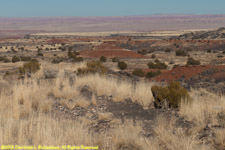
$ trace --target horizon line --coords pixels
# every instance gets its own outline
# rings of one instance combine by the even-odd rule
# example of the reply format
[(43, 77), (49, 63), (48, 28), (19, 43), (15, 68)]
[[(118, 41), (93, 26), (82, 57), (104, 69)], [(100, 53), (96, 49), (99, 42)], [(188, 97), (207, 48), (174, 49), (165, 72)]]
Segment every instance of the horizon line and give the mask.
[(110, 16), (74, 16), (76, 15), (72, 16), (0, 16), (0, 18), (56, 18), (60, 17), (64, 18), (69, 17), (74, 17), (87, 18), (102, 17), (144, 17), (159, 16), (205, 16), (209, 15), (213, 16), (214, 15), (218, 16), (221, 15), (225, 15), (225, 13), (221, 13), (213, 14), (215, 13), (207, 14), (197, 14), (189, 13), (191, 14), (187, 13), (170, 13), (166, 14), (154, 13), (156, 14), (151, 14), (135, 15), (126, 15)]

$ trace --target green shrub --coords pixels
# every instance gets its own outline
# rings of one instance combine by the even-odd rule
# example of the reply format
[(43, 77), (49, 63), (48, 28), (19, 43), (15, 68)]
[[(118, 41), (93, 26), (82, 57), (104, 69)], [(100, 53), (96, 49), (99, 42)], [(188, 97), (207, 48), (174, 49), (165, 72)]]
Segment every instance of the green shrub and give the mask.
[(30, 61), (31, 59), (31, 57), (27, 56), (22, 56), (20, 57), (21, 61)]
[(52, 62), (53, 64), (57, 64), (61, 62), (63, 62), (64, 58), (62, 57), (57, 57), (53, 59)]
[(73, 53), (76, 55), (80, 55), (80, 52), (76, 51)]
[(62, 61), (58, 59), (57, 59), (53, 59), (52, 62), (52, 64), (58, 64)]
[(12, 47), (11, 46), (11, 50), (13, 53), (17, 53), (17, 51)]
[(76, 58), (76, 54), (75, 54), (70, 50), (69, 49), (67, 56), (68, 54), (68, 58)]
[(196, 60), (191, 57), (189, 59), (188, 57), (187, 65), (200, 65), (201, 64), (199, 60)]
[(151, 56), (151, 58), (155, 58), (156, 57), (153, 53)]
[(145, 50), (138, 50), (137, 53), (142, 55), (146, 55), (148, 52), (148, 51), (144, 49)]
[(118, 62), (120, 60), (116, 57), (113, 57), (112, 60), (112, 62)]
[(100, 59), (101, 62), (106, 62), (107, 60), (105, 56), (101, 56)]
[(82, 62), (84, 59), (81, 57), (77, 57), (73, 58), (72, 62)]
[(86, 66), (87, 67), (82, 68), (78, 68), (77, 74), (79, 75), (83, 75), (91, 73), (96, 73), (103, 74), (107, 73), (107, 68), (103, 66), (101, 62), (97, 61), (90, 61), (92, 62), (88, 62)]
[(223, 55), (219, 55), (216, 57), (220, 58), (223, 58)]
[(5, 57), (0, 56), (0, 61), (3, 61)]
[(7, 63), (12, 62), (6, 57), (4, 57), (3, 60), (4, 63)]
[(29, 72), (30, 73), (34, 73), (40, 69), (40, 63), (37, 61), (39, 60), (33, 59), (32, 60), (26, 63), (24, 63), (22, 67), (19, 67), (19, 72), (20, 74), (24, 74)]
[(186, 100), (190, 101), (189, 95), (187, 90), (183, 87), (181, 86), (179, 82), (171, 82), (167, 85), (169, 86), (164, 87), (155, 85), (156, 86), (152, 86), (151, 91), (152, 89), (153, 96), (155, 99), (155, 103), (154, 101), (155, 107), (160, 108), (169, 106), (167, 107), (172, 108), (179, 108), (180, 104), (182, 100)]
[(156, 58), (155, 63), (151, 62), (150, 62), (147, 64), (150, 70), (151, 69), (166, 69), (167, 67), (167, 65), (166, 64), (161, 62), (157, 59)]
[(78, 52), (74, 52), (71, 50), (69, 50), (67, 56), (68, 54), (68, 58), (73, 60), (71, 61), (74, 62), (82, 62), (83, 60), (83, 58), (82, 57), (78, 57), (76, 56), (81, 54)]
[(123, 61), (119, 61), (118, 64), (118, 68), (121, 70), (123, 70), (127, 68), (127, 64)]
[(16, 56), (13, 56), (12, 59), (12, 63), (19, 62), (20, 60), (20, 58)]
[(139, 77), (144, 77), (145, 75), (145, 74), (142, 69), (139, 69), (137, 68), (133, 70), (132, 74)]
[(43, 53), (39, 52), (38, 51), (37, 56), (43, 56)]
[(168, 53), (169, 52), (171, 52), (171, 49), (168, 48), (164, 51)]
[(146, 78), (152, 78), (161, 74), (161, 71), (159, 70), (155, 71), (151, 71), (147, 73), (146, 74)]
[(187, 56), (188, 55), (186, 51), (182, 50), (177, 50), (176, 52), (176, 56)]
[(153, 53), (154, 51), (155, 50), (150, 50), (152, 49), (148, 50), (148, 53)]
[(207, 53), (211, 53), (212, 51), (211, 50), (207, 50)]

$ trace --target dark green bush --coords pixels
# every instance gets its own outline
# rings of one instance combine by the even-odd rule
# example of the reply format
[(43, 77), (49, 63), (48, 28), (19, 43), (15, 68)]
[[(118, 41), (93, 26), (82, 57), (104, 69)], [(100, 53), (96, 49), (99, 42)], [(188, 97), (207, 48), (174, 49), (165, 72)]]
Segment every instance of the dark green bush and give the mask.
[(188, 57), (187, 65), (200, 65), (201, 64), (199, 60), (196, 60), (191, 57), (189, 59)]
[(155, 99), (155, 103), (154, 101), (155, 107), (160, 108), (169, 106), (167, 107), (171, 108), (179, 108), (180, 104), (182, 100), (187, 100), (187, 102), (190, 101), (189, 95), (187, 90), (183, 87), (181, 86), (179, 82), (171, 82), (167, 85), (169, 86), (164, 87), (155, 85), (156, 86), (152, 86), (151, 91), (152, 89), (153, 96)]
[(138, 50), (137, 53), (140, 54), (145, 55), (149, 52), (148, 51), (144, 49), (145, 50)]
[(92, 62), (88, 62), (86, 66), (87, 67), (81, 68), (79, 68), (77, 74), (79, 75), (83, 75), (91, 73), (96, 73), (103, 74), (107, 73), (107, 68), (103, 66), (101, 62), (97, 61), (90, 61)]
[(216, 57), (220, 58), (223, 58), (223, 55), (219, 55)]
[(84, 59), (81, 57), (75, 57), (77, 58), (73, 58), (72, 62), (82, 62)]
[(31, 57), (29, 56), (22, 56), (20, 57), (21, 61), (30, 61), (31, 59)]
[(155, 71), (151, 71), (147, 73), (146, 74), (146, 78), (152, 78), (161, 74), (161, 71), (159, 70)]
[(151, 58), (155, 58), (156, 57), (153, 53), (151, 56)]
[(151, 69), (166, 69), (167, 67), (167, 65), (166, 64), (161, 62), (157, 59), (156, 58), (155, 63), (151, 62), (150, 62), (147, 64), (150, 70)]
[(70, 49), (68, 52), (68, 58), (76, 58), (76, 54), (74, 54), (74, 51), (73, 53)]
[(39, 52), (38, 51), (37, 56), (43, 56), (43, 53)]
[(62, 57), (57, 57), (53, 59), (52, 62), (53, 64), (57, 64), (61, 62), (63, 62), (64, 58)]
[(16, 56), (13, 56), (12, 59), (12, 63), (19, 62), (20, 60), (20, 58)]
[(211, 53), (212, 51), (211, 50), (207, 50), (207, 53)]
[(106, 62), (107, 60), (105, 56), (101, 56), (100, 59), (101, 62)]
[(76, 55), (80, 55), (80, 52), (76, 51), (73, 53)]
[(9, 59), (6, 57), (4, 57), (3, 61), (4, 63), (8, 63), (11, 62), (10, 59)]
[(0, 61), (3, 61), (5, 57), (1, 56), (0, 57)]
[(61, 61), (58, 59), (53, 59), (52, 62), (52, 64), (59, 64)]
[(112, 62), (118, 62), (120, 60), (116, 57), (113, 57), (112, 60)]
[(80, 52), (76, 51), (69, 50), (68, 53), (68, 58), (73, 58), (73, 59), (77, 57), (77, 55), (80, 55)]
[(186, 51), (182, 50), (177, 50), (176, 52), (176, 56), (187, 56), (188, 55)]
[(137, 68), (133, 70), (132, 74), (139, 77), (144, 77), (145, 75), (145, 74), (142, 69)]
[(29, 72), (30, 73), (34, 73), (40, 69), (40, 63), (37, 61), (39, 60), (33, 59), (31, 61), (24, 63), (22, 67), (19, 67), (19, 70), (20, 74), (24, 74)]
[(168, 48), (164, 51), (167, 52), (171, 52), (171, 49)]
[(127, 68), (127, 64), (123, 61), (119, 61), (118, 64), (118, 68), (121, 70), (123, 70)]

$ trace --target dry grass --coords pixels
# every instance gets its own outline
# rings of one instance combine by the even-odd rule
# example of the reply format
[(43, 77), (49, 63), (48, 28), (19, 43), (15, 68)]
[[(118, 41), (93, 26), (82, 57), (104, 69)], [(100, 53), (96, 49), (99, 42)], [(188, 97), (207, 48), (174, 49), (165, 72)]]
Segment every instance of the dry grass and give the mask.
[(113, 114), (109, 112), (105, 112), (107, 113), (98, 113), (98, 120), (111, 120), (113, 116)]
[(193, 102), (189, 104), (184, 104), (186, 103), (181, 104), (180, 112), (179, 112), (181, 116), (184, 116), (187, 120), (196, 122), (197, 124), (202, 126), (209, 125), (215, 125), (219, 122), (217, 122), (217, 117), (219, 113), (225, 113), (225, 98), (222, 96), (218, 96), (214, 94), (210, 93), (205, 90), (202, 89), (197, 91), (196, 90), (192, 90), (190, 93), (192, 98), (193, 98)]
[(1, 119), (1, 124), (0, 133), (5, 136), (1, 136), (0, 141), (1, 144), (16, 144), (25, 145), (23, 144), (32, 145), (55, 145), (53, 146), (70, 144), (85, 145), (95, 145), (95, 140), (91, 138), (92, 136), (82, 124), (83, 123), (73, 121), (65, 120), (57, 120), (47, 117), (40, 115), (38, 116), (40, 117), (34, 117), (32, 116), (25, 120)]
[(97, 105), (96, 97), (93, 93), (91, 100), (91, 104), (93, 105)]
[(220, 150), (225, 149), (225, 130), (223, 129), (218, 129), (220, 130), (216, 130), (215, 133), (215, 137), (212, 142), (214, 143), (214, 147), (217, 149), (222, 149)]
[[(189, 150), (224, 149), (225, 144), (225, 136), (224, 128), (212, 130), (216, 136), (210, 137), (211, 143), (204, 144), (205, 141), (199, 140), (199, 131), (207, 125), (219, 125), (217, 118), (218, 114), (225, 113), (225, 100), (223, 96), (218, 96), (207, 92), (203, 90), (192, 90), (190, 94), (194, 101), (189, 104), (182, 103), (179, 114), (188, 120), (193, 121), (196, 125), (191, 130), (186, 130), (176, 127), (174, 118), (170, 120), (161, 116), (158, 118), (154, 127), (154, 137), (146, 137), (141, 134), (144, 132), (142, 122), (136, 121), (136, 125), (131, 121), (122, 122), (114, 117), (111, 113), (98, 113), (98, 120), (88, 120), (83, 118), (74, 121), (57, 117), (57, 118), (52, 117), (51, 112), (53, 100), (57, 101), (71, 110), (77, 107), (88, 108), (91, 104), (95, 107), (98, 103), (95, 95), (103, 95), (112, 96), (114, 101), (121, 101), (127, 98), (131, 98), (133, 102), (141, 104), (145, 108), (149, 107), (153, 103), (153, 99), (151, 91), (151, 83), (147, 83), (141, 82), (137, 83), (135, 87), (127, 81), (118, 81), (117, 79), (105, 76), (95, 75), (90, 75), (76, 78), (74, 85), (71, 86), (70, 81), (63, 77), (64, 71), (61, 67), (53, 68), (59, 71), (58, 77), (54, 80), (49, 81), (45, 80), (36, 81), (42, 76), (44, 68), (37, 72), (32, 79), (26, 80), (22, 83), (19, 82), (8, 86), (0, 91), (0, 136), (0, 144), (7, 144), (30, 145), (76, 145), (99, 146), (101, 150), (122, 150), (126, 149), (133, 150)], [(96, 133), (89, 126), (101, 120), (107, 120), (112, 128), (104, 132)], [(80, 95), (79, 90), (86, 85), (95, 93), (90, 100)], [(79, 64), (79, 66), (67, 66), (69, 70), (73, 71), (85, 64)]]
[(80, 87), (85, 85), (89, 87), (99, 95), (105, 95), (112, 96), (114, 101), (119, 102), (117, 101), (122, 101), (127, 98), (131, 98), (134, 102), (136, 102), (140, 104), (144, 107), (149, 107), (153, 102), (153, 98), (151, 90), (151, 83), (147, 83), (141, 82), (136, 85), (136, 87), (133, 87), (132, 83), (131, 83), (127, 81), (118, 81), (117, 79), (104, 76), (101, 76), (97, 74), (93, 75), (89, 75), (82, 77), (78, 77), (77, 79), (76, 86)]
[(198, 150), (204, 150), (208, 148), (205, 144), (202, 145), (200, 140), (197, 139), (197, 134), (194, 132), (190, 133), (192, 134), (188, 134), (181, 128), (177, 128), (175, 124), (175, 120), (169, 120), (161, 116), (157, 118), (156, 126), (154, 129), (155, 132), (157, 136), (156, 138), (160, 145), (163, 149), (174, 150)]

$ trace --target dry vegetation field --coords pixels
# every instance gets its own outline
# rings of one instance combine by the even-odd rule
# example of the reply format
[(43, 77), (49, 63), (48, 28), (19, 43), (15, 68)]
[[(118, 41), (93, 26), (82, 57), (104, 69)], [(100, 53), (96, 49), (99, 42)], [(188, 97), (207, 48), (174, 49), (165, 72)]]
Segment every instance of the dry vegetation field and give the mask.
[(7, 39), (0, 42), (0, 118), (0, 145), (40, 145), (53, 146), (73, 145), (98, 146), (100, 150), (225, 150), (225, 99), (224, 95), (225, 83), (224, 39), (181, 39), (161, 38), (157, 39), (149, 37), (132, 36), (80, 37), (73, 36), (55, 37), (43, 35), (34, 35), (25, 38)]

